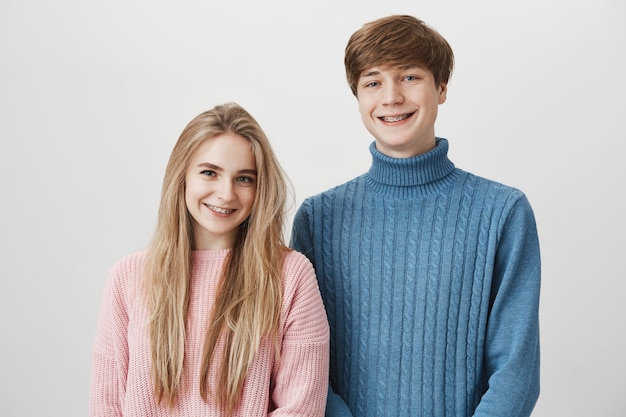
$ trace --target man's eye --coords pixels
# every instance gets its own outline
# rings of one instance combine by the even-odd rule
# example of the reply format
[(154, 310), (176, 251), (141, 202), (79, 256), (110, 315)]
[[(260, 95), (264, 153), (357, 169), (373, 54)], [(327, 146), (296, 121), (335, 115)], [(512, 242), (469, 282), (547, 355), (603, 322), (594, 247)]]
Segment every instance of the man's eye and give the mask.
[(377, 87), (379, 84), (379, 82), (375, 81), (371, 81), (373, 82), (366, 83), (365, 86), (366, 87), (370, 88)]
[(414, 75), (407, 75), (406, 77), (405, 75), (405, 80), (410, 81), (416, 81), (420, 79), (420, 78)]

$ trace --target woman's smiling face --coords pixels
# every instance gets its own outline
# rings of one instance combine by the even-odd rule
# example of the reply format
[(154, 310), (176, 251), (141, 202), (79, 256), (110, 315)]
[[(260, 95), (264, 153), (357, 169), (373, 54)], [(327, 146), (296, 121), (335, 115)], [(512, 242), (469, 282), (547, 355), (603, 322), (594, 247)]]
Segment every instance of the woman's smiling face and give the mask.
[(194, 154), (190, 161), (185, 180), (185, 199), (187, 208), (194, 221), (194, 249), (217, 249), (232, 248), (240, 225), (248, 218), (253, 209), (256, 193), (257, 175), (255, 157), (250, 142), (237, 134), (224, 133), (206, 140)]

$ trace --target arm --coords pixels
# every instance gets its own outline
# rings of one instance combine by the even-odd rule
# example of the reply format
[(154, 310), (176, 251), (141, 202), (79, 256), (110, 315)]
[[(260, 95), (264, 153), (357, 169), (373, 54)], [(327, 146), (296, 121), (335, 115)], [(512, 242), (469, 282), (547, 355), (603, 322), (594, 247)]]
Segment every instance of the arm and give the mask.
[(312, 211), (310, 200), (306, 200), (297, 211), (294, 218), (290, 242), (290, 246), (297, 251), (305, 255), (313, 265), (315, 269), (315, 256), (313, 240), (312, 226), (309, 213)]
[[(310, 213), (312, 212), (311, 201), (307, 199), (298, 210), (294, 218), (291, 239), (290, 243), (291, 247), (307, 256), (315, 267), (315, 254), (313, 240), (312, 225)], [(330, 417), (352, 417), (351, 411), (341, 396), (335, 393), (329, 383), (328, 388), (325, 416)]]
[(122, 416), (121, 401), (123, 395), (122, 388), (125, 380), (124, 369), (120, 369), (116, 356), (116, 335), (124, 335), (126, 330), (125, 311), (124, 305), (114, 283), (114, 271), (112, 270), (107, 279), (102, 298), (96, 333), (93, 346), (91, 379), (89, 405), (89, 417), (109, 417)]
[(539, 245), (534, 216), (528, 201), (523, 197), (515, 203), (505, 223), (500, 236), (496, 255), (489, 315), (485, 344), (485, 368), (488, 378), (488, 387), (475, 412), (474, 417), (529, 417), (539, 396), (539, 324), (540, 260)]
[(328, 397), (326, 407), (325, 416), (328, 417), (353, 417), (353, 416), (349, 408), (341, 396), (333, 391), (329, 383), (328, 388)]
[(282, 344), (280, 360), (272, 375), (272, 399), (276, 408), (269, 415), (274, 416), (323, 416), (326, 402), (329, 361), (329, 328), (314, 271), (309, 261), (299, 253), (293, 252), (288, 255), (284, 270), (286, 284), (284, 293)]

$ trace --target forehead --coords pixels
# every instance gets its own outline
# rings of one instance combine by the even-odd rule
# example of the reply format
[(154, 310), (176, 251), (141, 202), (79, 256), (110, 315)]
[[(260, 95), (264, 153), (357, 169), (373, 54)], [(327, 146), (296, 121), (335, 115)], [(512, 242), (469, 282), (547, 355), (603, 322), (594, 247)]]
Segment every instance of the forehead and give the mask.
[(218, 165), (223, 168), (242, 169), (255, 169), (256, 163), (252, 145), (248, 140), (237, 134), (225, 133), (204, 140), (200, 146), (195, 151), (191, 157), (191, 166), (206, 163)]

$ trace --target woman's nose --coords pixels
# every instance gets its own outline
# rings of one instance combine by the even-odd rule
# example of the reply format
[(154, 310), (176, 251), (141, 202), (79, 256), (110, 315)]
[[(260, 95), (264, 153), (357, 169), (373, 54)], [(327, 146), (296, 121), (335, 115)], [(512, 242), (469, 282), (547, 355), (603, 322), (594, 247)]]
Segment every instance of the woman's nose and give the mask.
[(234, 190), (232, 182), (226, 179), (222, 179), (219, 183), (217, 191), (217, 195), (221, 200), (226, 201), (231, 201), (234, 197)]

